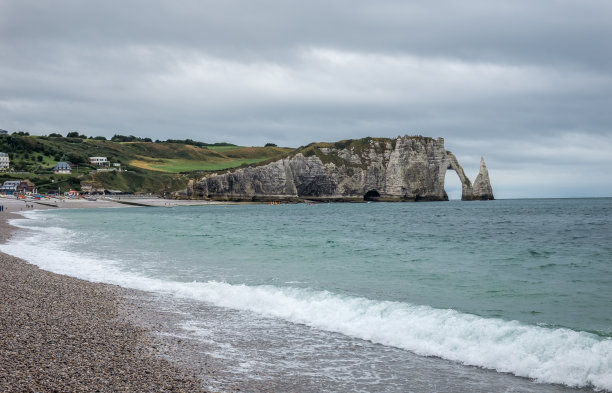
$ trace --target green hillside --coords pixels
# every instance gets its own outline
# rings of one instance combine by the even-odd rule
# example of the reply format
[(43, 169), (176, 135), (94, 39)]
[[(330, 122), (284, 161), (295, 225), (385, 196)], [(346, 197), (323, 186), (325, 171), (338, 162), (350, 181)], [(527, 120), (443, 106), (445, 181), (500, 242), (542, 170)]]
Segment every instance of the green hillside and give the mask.
[[(52, 190), (80, 189), (83, 182), (107, 189), (131, 192), (148, 192), (155, 193), (168, 192), (183, 188), (191, 178), (198, 177), (208, 171), (219, 171), (280, 158), (292, 152), (292, 149), (273, 146), (265, 147), (244, 147), (227, 144), (208, 145), (204, 143), (189, 140), (183, 141), (154, 141), (132, 137), (113, 138), (114, 140), (88, 138), (82, 135), (77, 137), (45, 136), (32, 136), (22, 133), (14, 133), (10, 135), (0, 135), (0, 152), (8, 153), (11, 161), (11, 168), (9, 172), (0, 174), (0, 180), (15, 178), (28, 178), (36, 183), (41, 192)], [(111, 172), (97, 172), (98, 167), (90, 165), (89, 160), (92, 156), (106, 156), (110, 162), (120, 164), (121, 171)], [(66, 161), (72, 164), (73, 173), (69, 175), (54, 174), (52, 168), (60, 161)], [(122, 142), (117, 140), (130, 140)]]

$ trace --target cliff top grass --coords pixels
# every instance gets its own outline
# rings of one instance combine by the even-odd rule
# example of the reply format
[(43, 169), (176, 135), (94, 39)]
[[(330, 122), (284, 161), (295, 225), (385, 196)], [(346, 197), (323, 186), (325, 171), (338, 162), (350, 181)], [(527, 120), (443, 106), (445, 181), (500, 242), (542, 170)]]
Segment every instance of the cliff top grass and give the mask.
[(130, 165), (147, 170), (170, 173), (184, 173), (198, 171), (217, 171), (239, 167), (246, 164), (252, 164), (273, 159), (278, 159), (283, 157), (293, 150), (292, 149), (273, 147), (246, 147), (234, 146), (232, 147), (218, 147), (213, 149), (205, 148), (188, 147), (188, 149), (201, 149), (198, 151), (194, 151), (190, 154), (186, 152), (180, 152), (173, 157), (161, 157), (152, 154), (146, 155), (139, 155), (134, 159), (130, 161)]
[[(368, 137), (357, 139), (350, 139), (333, 142), (315, 142), (298, 148), (293, 150), (289, 149), (285, 150), (285, 156), (289, 157), (293, 157), (299, 153), (303, 154), (305, 157), (316, 156), (325, 164), (332, 163), (337, 166), (342, 166), (358, 168), (366, 168), (369, 164), (368, 160), (363, 158), (363, 152), (372, 148), (377, 154), (384, 153), (390, 144), (391, 149), (395, 149), (398, 138), (406, 138), (419, 141), (425, 140), (432, 142), (436, 140), (434, 138), (417, 135), (392, 138)], [(229, 168), (231, 172), (248, 167), (256, 167), (266, 165), (284, 157), (273, 158), (253, 163), (245, 163), (240, 166)], [(361, 163), (357, 164), (346, 160), (338, 155), (338, 152), (346, 149), (362, 158)], [(222, 146), (219, 150), (232, 150)], [(222, 170), (216, 170), (217, 174), (226, 170)]]
[[(368, 159), (364, 157), (363, 153), (372, 149), (378, 154), (381, 154), (390, 148), (391, 150), (395, 149), (398, 138), (383, 138), (365, 137), (367, 138), (342, 140), (337, 142), (318, 142), (309, 144), (296, 150), (292, 155), (301, 153), (306, 157), (316, 155), (324, 164), (331, 163), (337, 166), (358, 167), (366, 168), (369, 164)], [(357, 155), (361, 160), (361, 164), (357, 164), (348, 161), (338, 155), (340, 150), (348, 150), (353, 154)], [(418, 136), (406, 136), (400, 138), (408, 138), (414, 140), (425, 140), (434, 141), (434, 138)]]

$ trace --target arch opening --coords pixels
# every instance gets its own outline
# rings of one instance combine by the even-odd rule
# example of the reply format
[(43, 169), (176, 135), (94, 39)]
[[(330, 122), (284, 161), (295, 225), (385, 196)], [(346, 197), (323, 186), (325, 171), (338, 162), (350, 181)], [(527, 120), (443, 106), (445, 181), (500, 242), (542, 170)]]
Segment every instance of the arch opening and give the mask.
[(373, 189), (368, 191), (367, 191), (365, 195), (364, 196), (364, 201), (377, 201), (380, 196), (380, 194), (377, 190)]
[(452, 169), (448, 169), (445, 174), (444, 189), (448, 197), (448, 200), (462, 200), (462, 183), (456, 171)]

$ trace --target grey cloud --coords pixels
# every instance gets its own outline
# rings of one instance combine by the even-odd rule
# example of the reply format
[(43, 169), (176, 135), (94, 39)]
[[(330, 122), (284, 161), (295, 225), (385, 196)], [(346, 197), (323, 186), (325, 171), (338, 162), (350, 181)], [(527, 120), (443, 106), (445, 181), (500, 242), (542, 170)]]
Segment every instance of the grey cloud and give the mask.
[[(0, 2), (0, 128), (45, 133), (77, 129), (90, 135), (110, 135), (120, 132), (162, 139), (175, 137), (253, 145), (271, 142), (294, 147), (314, 141), (407, 134), (442, 136), (470, 171), (477, 171), (480, 155), (485, 153), (490, 169), (507, 195), (517, 196), (510, 190), (521, 185), (520, 175), (529, 164), (547, 172), (559, 187), (547, 186), (552, 196), (560, 189), (568, 196), (567, 184), (578, 182), (598, 187), (594, 194), (612, 194), (612, 186), (601, 185), (602, 178), (612, 185), (611, 175), (595, 169), (612, 165), (612, 159), (602, 153), (612, 138), (612, 43), (612, 4), (606, 1), (499, 2), (479, 1), (406, 2), (402, 1), (218, 1), (109, 1), (95, 3), (65, 0), (56, 2), (10, 1)], [(594, 162), (574, 157), (575, 170), (554, 170), (567, 166), (567, 155), (537, 154), (539, 146), (580, 146), (585, 153), (590, 146), (566, 135), (581, 135), (592, 144)], [(584, 179), (577, 180), (576, 170), (585, 173)]]
[(612, 54), (610, 41), (612, 6), (608, 1), (549, 1), (546, 5), (531, 1), (442, 1), (436, 2), (374, 1), (328, 1), (318, 0), (306, 2), (284, 1), (183, 1), (179, 3), (163, 1), (106, 1), (93, 4), (74, 0), (65, 0), (50, 3), (27, 1), (5, 3), (2, 10), (4, 17), (1, 33), (18, 43), (42, 41), (52, 45), (57, 40), (82, 45), (108, 46), (123, 45), (161, 45), (189, 47), (227, 57), (284, 57), (295, 47), (328, 46), (373, 52), (413, 53), (425, 56), (457, 57), (467, 59), (498, 60), (506, 62), (549, 62), (570, 63), (603, 69), (609, 67)]

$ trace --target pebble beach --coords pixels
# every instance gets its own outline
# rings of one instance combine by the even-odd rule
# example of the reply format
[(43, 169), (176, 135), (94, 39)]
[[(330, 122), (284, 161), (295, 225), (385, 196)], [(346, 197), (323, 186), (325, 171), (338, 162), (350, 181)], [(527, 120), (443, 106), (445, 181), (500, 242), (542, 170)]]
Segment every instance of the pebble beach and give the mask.
[[(133, 301), (133, 291), (109, 285), (94, 283), (45, 271), (18, 258), (0, 252), (0, 392), (204, 392), (205, 382), (201, 374), (181, 367), (162, 355), (163, 350), (148, 330), (130, 320), (130, 307), (137, 307)], [(6, 241), (15, 229), (6, 222), (17, 216), (13, 213), (29, 209), (54, 208), (46, 205), (3, 199), (0, 203), (5, 209), (0, 214), (0, 241)], [(61, 207), (120, 207), (115, 202), (103, 201), (60, 201)], [(122, 299), (132, 298), (129, 304)]]

